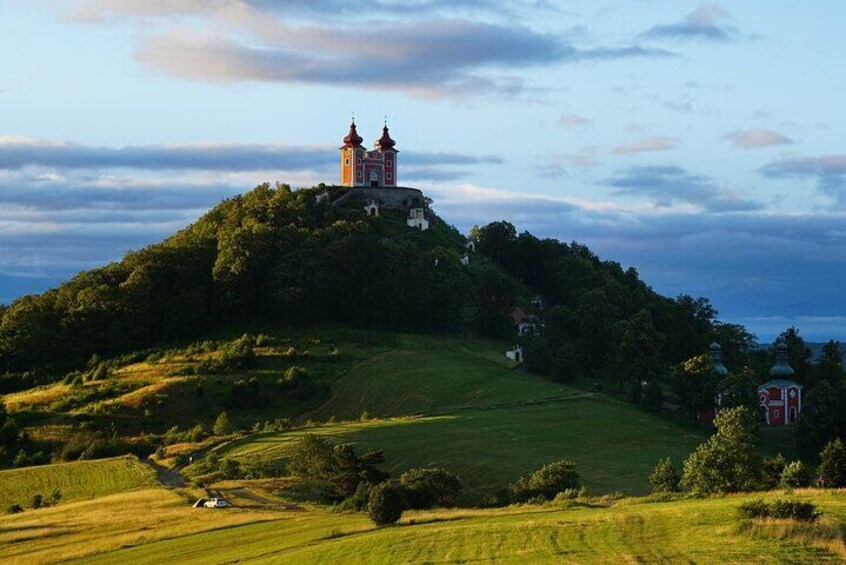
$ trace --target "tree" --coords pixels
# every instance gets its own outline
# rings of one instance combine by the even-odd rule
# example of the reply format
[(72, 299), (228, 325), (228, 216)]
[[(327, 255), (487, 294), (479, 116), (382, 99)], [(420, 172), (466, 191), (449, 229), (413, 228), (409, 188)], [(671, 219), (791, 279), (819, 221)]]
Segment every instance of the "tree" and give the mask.
[(367, 507), (368, 515), (375, 525), (379, 526), (383, 526), (396, 523), (400, 519), (405, 508), (405, 503), (402, 489), (394, 483), (389, 481), (385, 481), (372, 487), (370, 491), (369, 499)]
[(818, 452), (831, 440), (839, 435), (840, 413), (840, 394), (826, 381), (820, 381), (804, 395), (802, 412), (798, 427), (797, 447), (802, 457), (811, 457)]
[(679, 365), (672, 373), (672, 390), (680, 399), (684, 410), (692, 419), (696, 420), (701, 412), (714, 408), (718, 384), (718, 379), (715, 373), (710, 359), (708, 355), (703, 354), (692, 358)]
[(400, 477), (399, 482), (404, 489), (408, 507), (412, 509), (426, 509), (435, 506), (450, 506), (455, 504), (462, 490), (462, 485), (456, 476), (440, 467), (432, 467), (428, 468), (415, 468), (405, 471)]
[(221, 412), (215, 421), (213, 427), (213, 431), (215, 435), (223, 436), (231, 433), (232, 429), (230, 421), (228, 416), (226, 412)]
[(776, 343), (782, 341), (787, 345), (788, 355), (788, 362), (795, 372), (798, 378), (803, 381), (808, 378), (810, 370), (810, 361), (813, 355), (812, 351), (807, 347), (804, 340), (799, 334), (799, 330), (792, 326), (782, 333), (776, 341)]
[(843, 387), (844, 381), (844, 374), (842, 357), (842, 353), (839, 342), (831, 340), (824, 345), (819, 360), (811, 373), (811, 378), (807, 380), (807, 386), (815, 386), (819, 383), (824, 381), (831, 385), (835, 390), (839, 390)]
[(680, 490), (679, 487), (680, 478), (670, 458), (668, 457), (659, 461), (649, 478), (654, 493), (676, 492)]
[(754, 412), (745, 407), (738, 407), (719, 411), (715, 419), (716, 433), (694, 451), (684, 463), (682, 485), (696, 492), (705, 493), (721, 493), (753, 490), (759, 483), (760, 458), (756, 450), (756, 420)]
[(649, 409), (657, 412), (661, 410), (663, 402), (663, 391), (660, 383), (657, 378), (651, 378), (647, 383), (644, 392), (644, 404)]
[(782, 488), (788, 489), (797, 488), (803, 488), (808, 486), (810, 482), (806, 468), (802, 461), (794, 461), (785, 466), (785, 467), (780, 478), (779, 485)]
[(841, 488), (846, 486), (846, 448), (840, 438), (836, 438), (828, 443), (820, 454), (820, 463), (818, 471), (823, 484), (826, 488)]
[(384, 462), (384, 452), (377, 450), (369, 450), (360, 458), (351, 444), (332, 444), (328, 439), (312, 434), (305, 434), (291, 449), (288, 464), (288, 472), (305, 482), (323, 491), (325, 497), (331, 499), (341, 499), (353, 495), (362, 482), (374, 484), (381, 482), (389, 477), (376, 466)]
[(522, 502), (532, 498), (539, 497), (550, 501), (560, 492), (570, 489), (578, 489), (582, 486), (580, 477), (576, 470), (576, 464), (569, 460), (559, 460), (544, 465), (529, 475), (520, 478), (508, 487), (509, 496), (513, 502)]
[(644, 309), (639, 312), (626, 324), (617, 353), (617, 372), (621, 392), (624, 382), (628, 382), (631, 388), (633, 402), (641, 401), (641, 381), (656, 379), (663, 366), (660, 354), (664, 341), (664, 337), (655, 330), (650, 312)]
[(720, 409), (730, 408), (744, 406), (755, 412), (759, 409), (759, 400), (757, 394), (758, 387), (753, 374), (746, 366), (738, 371), (730, 373), (718, 383), (717, 388), (720, 401)]
[(761, 487), (765, 490), (770, 490), (774, 489), (778, 486), (785, 468), (788, 463), (784, 456), (780, 453), (773, 457), (767, 457), (762, 460)]
[(43, 498), (41, 494), (35, 494), (32, 498), (30, 503), (30, 507), (34, 509), (38, 509), (42, 507), (43, 505)]

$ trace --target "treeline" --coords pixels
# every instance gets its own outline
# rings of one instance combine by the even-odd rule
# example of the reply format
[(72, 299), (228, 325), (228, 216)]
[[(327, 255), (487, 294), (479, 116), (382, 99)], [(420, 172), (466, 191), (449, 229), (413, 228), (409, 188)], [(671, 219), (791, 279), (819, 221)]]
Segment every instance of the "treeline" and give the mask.
[(727, 357), (738, 358), (754, 343), (754, 338), (741, 326), (721, 323), (709, 299), (686, 296), (670, 299), (657, 294), (640, 279), (634, 268), (624, 270), (619, 263), (601, 260), (585, 246), (574, 242), (569, 244), (552, 239), (540, 239), (525, 231), (518, 235), (514, 226), (506, 222), (496, 222), (473, 231), (479, 251), (488, 256), (514, 278), (500, 276), (496, 281), (488, 281), (485, 299), (499, 307), (498, 322), (487, 324), (488, 333), (513, 338), (515, 328), (507, 316), (517, 299), (520, 285), (533, 289), (541, 295), (543, 302), (541, 316), (542, 330), (526, 342), (526, 361), (532, 370), (563, 381), (576, 375), (614, 379), (620, 387), (629, 386), (636, 399), (640, 399), (642, 382), (646, 376), (666, 373), (668, 368), (705, 351), (711, 341), (717, 340), (722, 344)]

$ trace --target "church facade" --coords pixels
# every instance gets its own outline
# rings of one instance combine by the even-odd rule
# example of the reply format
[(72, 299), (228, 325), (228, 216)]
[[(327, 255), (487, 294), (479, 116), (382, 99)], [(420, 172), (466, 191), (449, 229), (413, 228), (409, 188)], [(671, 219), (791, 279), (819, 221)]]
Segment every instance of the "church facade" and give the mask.
[(396, 142), (390, 137), (387, 125), (383, 127), (382, 136), (376, 140), (374, 150), (368, 150), (362, 145), (363, 139), (357, 132), (354, 120), (350, 126), (349, 132), (343, 140), (343, 144), (340, 148), (341, 172), (340, 185), (350, 187), (384, 187), (391, 188), (397, 186), (397, 160), (398, 152), (395, 148)]

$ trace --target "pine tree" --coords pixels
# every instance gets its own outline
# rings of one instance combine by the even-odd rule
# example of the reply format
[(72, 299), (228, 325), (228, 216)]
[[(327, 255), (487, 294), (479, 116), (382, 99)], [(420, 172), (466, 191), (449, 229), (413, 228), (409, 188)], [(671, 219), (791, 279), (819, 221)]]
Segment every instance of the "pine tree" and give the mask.
[(213, 431), (215, 435), (229, 435), (232, 431), (231, 424), (228, 416), (226, 412), (222, 412), (217, 418), (213, 426)]

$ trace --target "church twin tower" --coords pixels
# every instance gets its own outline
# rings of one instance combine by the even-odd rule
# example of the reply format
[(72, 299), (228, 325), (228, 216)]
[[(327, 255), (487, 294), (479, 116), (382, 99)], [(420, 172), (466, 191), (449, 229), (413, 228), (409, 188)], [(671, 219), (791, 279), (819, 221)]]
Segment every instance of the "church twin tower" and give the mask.
[(389, 136), (387, 124), (383, 128), (382, 136), (375, 143), (375, 150), (369, 151), (362, 146), (363, 139), (357, 132), (354, 120), (350, 126), (349, 134), (343, 139), (344, 145), (340, 147), (341, 159), (341, 185), (351, 187), (397, 187), (397, 156), (398, 152), (395, 148), (396, 142)]

